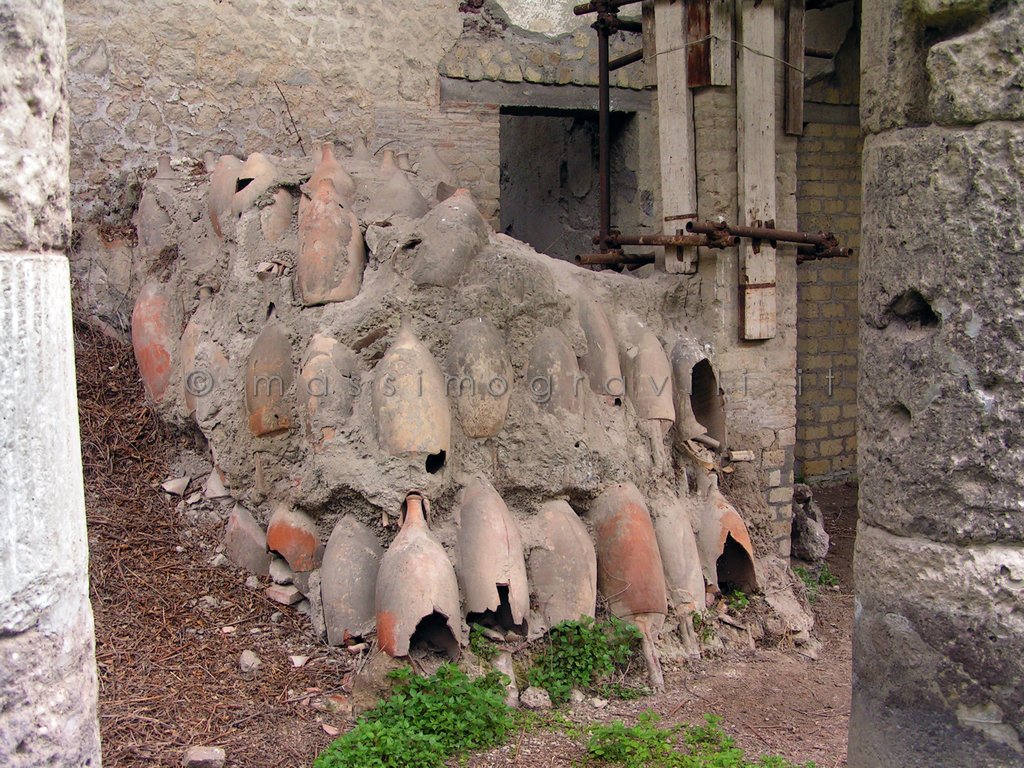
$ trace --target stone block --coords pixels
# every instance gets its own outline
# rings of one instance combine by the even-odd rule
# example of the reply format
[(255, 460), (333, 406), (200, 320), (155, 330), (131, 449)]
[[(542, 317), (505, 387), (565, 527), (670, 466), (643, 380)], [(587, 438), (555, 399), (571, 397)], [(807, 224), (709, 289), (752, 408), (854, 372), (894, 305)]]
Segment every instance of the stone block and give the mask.
[(915, 538), (898, 537), (861, 522), (857, 535), (855, 558), (857, 598), (854, 641), (854, 689), (849, 751), (851, 768), (906, 765), (939, 765), (993, 768), (1021, 764), (1024, 694), (1019, 685), (1006, 684), (1024, 675), (1024, 613), (1020, 610), (1024, 560), (1019, 546), (955, 547)]
[(66, 62), (62, 3), (55, 0), (8, 0), (3, 9), (3, 45), (0, 52), (0, 154), (0, 250), (64, 250), (70, 233), (69, 190), (67, 156), (69, 114), (63, 84)]
[(925, 50), (923, 30), (916, 19), (914, 8), (909, 0), (864, 0), (861, 13), (861, 58), (862, 62), (860, 108), (862, 128), (869, 133), (877, 133), (890, 128), (926, 122), (927, 77), (925, 71)]
[(1020, 267), (1024, 254), (1024, 126), (1003, 123), (982, 125), (968, 131), (935, 128), (907, 129), (896, 136), (867, 138), (865, 150), (865, 198), (874, 202), (865, 213), (861, 310), (859, 393), (860, 505), (862, 520), (897, 534), (922, 536), (948, 542), (1003, 542), (1024, 540), (1024, 518), (1020, 513), (1019, 467), (1024, 463), (1024, 446), (1020, 441), (1019, 403), (1024, 401), (1024, 380), (1019, 362), (1024, 358), (1024, 339), (1012, 308), (1020, 306)]
[[(930, 106), (933, 117), (939, 123), (978, 123), (991, 120), (1024, 120), (1024, 12), (1018, 6), (1008, 10), (1005, 15), (990, 20), (978, 30), (934, 45), (927, 55), (927, 70), (931, 86)], [(965, 2), (950, 0), (921, 0), (922, 4), (956, 8), (976, 15), (987, 11), (988, 0), (969, 0)]]

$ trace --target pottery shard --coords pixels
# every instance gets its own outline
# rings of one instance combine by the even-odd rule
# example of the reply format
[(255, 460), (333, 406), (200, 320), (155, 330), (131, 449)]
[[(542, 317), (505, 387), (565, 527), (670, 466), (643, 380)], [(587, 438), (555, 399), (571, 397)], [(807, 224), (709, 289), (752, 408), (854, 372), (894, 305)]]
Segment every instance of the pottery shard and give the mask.
[(280, 240), (290, 227), (294, 208), (294, 199), (291, 193), (285, 189), (279, 189), (274, 193), (272, 204), (263, 209), (260, 214), (261, 226), (265, 239), (270, 243), (275, 243)]
[(492, 437), (500, 432), (506, 420), (510, 401), (513, 370), (503, 338), (486, 319), (478, 318), (462, 322), (454, 329), (448, 351), (446, 388), (448, 395), (454, 397), (463, 432), (469, 437), (477, 438)]
[(253, 206), (258, 198), (274, 184), (277, 178), (277, 169), (268, 157), (258, 152), (250, 154), (240, 169), (236, 180), (235, 191), (231, 204), (231, 211), (236, 217)]
[(675, 421), (675, 409), (673, 401), (672, 370), (667, 357), (656, 335), (645, 327), (623, 346), (621, 365), (626, 375), (627, 395), (633, 403), (639, 418), (662, 421), (666, 430)]
[(258, 576), (268, 576), (272, 557), (267, 548), (266, 535), (261, 527), (244, 507), (236, 505), (229, 516), (223, 541), (226, 554), (232, 562)]
[(320, 591), (329, 644), (338, 645), (371, 632), (375, 624), (375, 596), (377, 575), (383, 550), (372, 531), (351, 516), (345, 516), (338, 521), (328, 541), (320, 571)]
[(378, 641), (384, 652), (393, 657), (408, 655), (412, 638), (418, 628), (427, 635), (426, 640), (436, 646), (444, 648), (453, 660), (460, 655), (460, 646), (465, 641), (459, 616), (459, 592), (455, 571), (444, 549), (429, 531), (422, 509), (423, 498), (413, 495), (406, 500), (407, 511), (401, 530), (383, 556), (378, 574), (375, 599)]
[(230, 212), (235, 193), (239, 173), (243, 165), (242, 161), (232, 155), (226, 155), (219, 158), (212, 172), (208, 200), (208, 210), (212, 227), (218, 238), (223, 238), (224, 216)]
[(352, 412), (355, 396), (358, 392), (360, 369), (359, 357), (334, 339), (320, 334), (315, 334), (310, 341), (299, 377), (298, 398), (303, 412), (307, 434), (318, 443), (333, 436), (339, 427), (346, 422)]
[(372, 393), (372, 404), (377, 427), (378, 442), (382, 449), (393, 455), (409, 453), (425, 453), (433, 455), (447, 453), (450, 445), (450, 416), (443, 375), (438, 365), (427, 348), (416, 339), (408, 327), (403, 327), (385, 356), (377, 366)]
[(597, 588), (597, 562), (595, 549), (585, 525), (567, 502), (559, 500), (545, 503), (539, 510), (538, 521), (543, 536), (540, 545), (531, 550), (529, 560), (529, 575), (539, 610), (549, 628), (563, 621), (579, 620), (582, 616), (595, 616)]
[(561, 331), (553, 328), (547, 331), (531, 350), (528, 363), (527, 382), (530, 397), (541, 409), (551, 412), (562, 410), (572, 413), (579, 413), (578, 388), (582, 380), (577, 361), (569, 342)]
[(306, 183), (302, 185), (303, 195), (300, 199), (300, 215), (305, 207), (313, 197), (321, 181), (325, 179), (330, 179), (341, 202), (345, 207), (351, 207), (355, 199), (356, 189), (355, 183), (335, 157), (333, 145), (325, 142), (321, 147), (321, 157), (313, 173)]
[(594, 524), (598, 569), (598, 590), (608, 600), (611, 612), (618, 617), (629, 617), (640, 614), (665, 614), (667, 610), (667, 598), (664, 572), (654, 529), (649, 512), (639, 491), (632, 483), (612, 485), (596, 499), (588, 514)]
[(691, 516), (686, 506), (695, 504), (695, 498), (687, 497), (683, 499), (669, 498), (658, 504), (653, 521), (664, 570), (670, 606), (680, 613), (703, 610), (705, 598), (705, 587), (697, 544), (690, 520)]
[(420, 241), (415, 247), (402, 249), (397, 252), (394, 261), (396, 270), (407, 276), (417, 285), (454, 286), (471, 262), (488, 241), (489, 229), (479, 212), (469, 192), (460, 188), (455, 194), (437, 205), (419, 221), (413, 233), (414, 241)]
[(294, 377), (291, 359), (291, 345), (284, 325), (272, 319), (264, 328), (255, 341), (248, 357), (245, 391), (245, 401), (250, 431), (255, 436), (273, 435), (290, 429), (292, 421), (291, 409), (287, 399)]
[(308, 572), (319, 567), (324, 549), (319, 540), (319, 534), (315, 522), (306, 514), (282, 504), (273, 511), (267, 531), (267, 548), (283, 557), (295, 573)]
[(425, 199), (409, 180), (405, 172), (397, 170), (386, 182), (382, 184), (369, 200), (364, 218), (369, 223), (386, 223), (397, 217), (404, 217), (410, 219), (418, 219), (429, 211), (429, 205)]
[(343, 206), (331, 179), (320, 180), (311, 200), (299, 213), (299, 248), (296, 272), (296, 284), (300, 300), (306, 306), (350, 300), (359, 293), (366, 258), (364, 241), (357, 219), (353, 212)]
[(501, 586), (507, 590), (507, 605), (510, 617), (498, 616), (499, 620), (510, 618), (512, 625), (523, 625), (529, 609), (529, 589), (521, 534), (515, 521), (501, 497), (485, 479), (476, 479), (464, 488), (456, 514), (457, 526), (458, 577), (462, 588), (464, 613), (498, 612), (502, 605)]
[(173, 308), (173, 297), (169, 287), (161, 284), (151, 283), (142, 286), (133, 309), (131, 326), (133, 349), (147, 396), (154, 402), (160, 402), (164, 396), (171, 377), (174, 344), (178, 339), (178, 329)]
[(170, 217), (157, 201), (154, 191), (148, 189), (143, 193), (135, 219), (139, 247), (160, 250), (169, 244), (164, 233), (165, 229), (171, 222)]
[(697, 543), (705, 581), (717, 590), (733, 588), (749, 593), (755, 592), (758, 588), (754, 563), (754, 552), (747, 527), (736, 509), (721, 493), (713, 481), (702, 506)]
[(616, 340), (607, 316), (597, 301), (590, 299), (582, 299), (579, 306), (579, 317), (587, 342), (587, 351), (579, 360), (580, 369), (588, 376), (590, 388), (597, 394), (611, 398), (621, 398), (625, 393), (625, 384), (621, 371)]

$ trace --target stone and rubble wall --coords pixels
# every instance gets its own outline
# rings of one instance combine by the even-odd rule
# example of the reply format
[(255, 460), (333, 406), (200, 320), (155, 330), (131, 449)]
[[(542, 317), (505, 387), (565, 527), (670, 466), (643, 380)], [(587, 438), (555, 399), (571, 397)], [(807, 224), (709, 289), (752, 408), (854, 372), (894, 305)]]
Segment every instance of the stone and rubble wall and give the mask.
[(0, 765), (14, 767), (48, 765), (100, 766), (100, 751), (96, 706), (97, 690), (92, 615), (88, 597), (86, 528), (74, 366), (69, 269), (65, 253), (70, 227), (68, 191), (68, 115), (63, 7), (60, 1), (1, 0), (0, 5), (0, 305), (0, 369), (4, 377), (4, 395), (0, 404), (0, 585)]
[(990, 11), (987, 3), (867, 0), (863, 8), (861, 117), (864, 130), (864, 208), (860, 287), (859, 469), (860, 519), (855, 556), (856, 587), (853, 697), (849, 754), (852, 768), (886, 765), (1007, 766), (1024, 762), (1024, 666), (1024, 491), (1021, 484), (1020, 404), (1024, 399), (1021, 277), (1024, 260), (1024, 100), (1021, 95), (1024, 6), (1012, 1)]

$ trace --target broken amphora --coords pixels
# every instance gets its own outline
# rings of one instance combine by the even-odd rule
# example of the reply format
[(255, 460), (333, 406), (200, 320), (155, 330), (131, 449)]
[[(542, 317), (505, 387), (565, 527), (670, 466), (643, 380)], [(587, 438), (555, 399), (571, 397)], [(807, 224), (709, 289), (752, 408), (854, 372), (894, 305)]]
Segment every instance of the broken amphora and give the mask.
[(672, 370), (667, 357), (657, 336), (649, 329), (638, 324), (635, 331), (622, 347), (621, 365), (626, 378), (628, 396), (633, 404), (640, 419), (659, 422), (662, 435), (667, 434), (675, 419), (675, 410), (673, 401)]
[(278, 434), (290, 430), (292, 423), (291, 405), (288, 399), (294, 377), (291, 357), (292, 351), (288, 333), (283, 324), (272, 313), (267, 323), (256, 339), (248, 355), (245, 388), (245, 402), (250, 432), (255, 436), (266, 436)]
[(449, 187), (458, 188), (458, 180), (447, 164), (443, 161), (434, 147), (428, 146), (421, 149), (418, 154), (418, 161), (415, 167), (416, 172), (419, 178), (429, 180), (435, 183), (442, 183)]
[(726, 448), (725, 402), (713, 366), (696, 341), (682, 337), (672, 346), (671, 361), (673, 384), (673, 396), (676, 412), (675, 440), (677, 445), (705, 434), (714, 441), (720, 449)]
[(217, 237), (223, 239), (223, 230), (226, 214), (230, 213), (237, 185), (238, 177), (243, 165), (242, 161), (231, 155), (224, 155), (219, 158), (211, 174), (208, 198), (208, 211), (213, 230)]
[(386, 223), (397, 217), (403, 217), (411, 219), (418, 219), (427, 213), (429, 206), (425, 199), (409, 180), (406, 173), (397, 169), (387, 181), (380, 185), (368, 202), (364, 219), (369, 224)]
[(457, 571), (463, 595), (463, 608), (468, 622), (478, 622), (525, 634), (529, 602), (529, 589), (521, 534), (504, 501), (487, 480), (477, 477), (463, 489), (455, 515), (457, 526)]
[(306, 513), (291, 508), (283, 503), (275, 508), (268, 525), (266, 537), (268, 549), (282, 556), (287, 562), (292, 571), (296, 573), (304, 573), (312, 571), (320, 567), (324, 551), (316, 524)]
[(607, 316), (596, 300), (584, 298), (579, 303), (579, 318), (587, 343), (587, 351), (579, 360), (580, 369), (588, 376), (590, 389), (610, 403), (621, 404), (621, 399), (625, 394), (625, 382), (622, 376), (616, 340)]
[(375, 597), (377, 576), (384, 550), (371, 530), (349, 514), (338, 520), (328, 541), (320, 569), (321, 595), (329, 645), (340, 645), (352, 643), (372, 631), (375, 625)]
[(172, 373), (172, 363), (174, 347), (179, 337), (173, 296), (169, 285), (148, 282), (140, 291), (132, 312), (131, 331), (134, 353), (147, 396), (153, 402), (160, 402), (165, 395)]
[(427, 347), (418, 341), (407, 324), (403, 323), (402, 327), (385, 356), (376, 367), (372, 393), (372, 405), (377, 428), (378, 443), (383, 450), (392, 455), (415, 453), (427, 454), (426, 467), (429, 472), (436, 472), (444, 465), (450, 446), (451, 424), (443, 374)]
[(411, 493), (405, 501), (400, 532), (382, 557), (377, 579), (375, 598), (378, 643), (385, 653), (393, 657), (407, 656), (412, 645), (422, 643), (430, 648), (446, 652), (452, 660), (457, 659), (464, 640), (460, 617), (458, 584), (455, 570), (444, 549), (430, 532), (425, 514), (430, 505), (419, 493)]
[(359, 293), (366, 259), (365, 246), (358, 220), (352, 211), (343, 206), (330, 178), (320, 179), (311, 201), (299, 213), (296, 285), (298, 296), (304, 307), (349, 300)]
[(724, 496), (719, 489), (717, 475), (706, 471), (698, 484), (704, 487), (699, 491), (703, 497), (697, 541), (704, 579), (715, 591), (726, 593), (736, 589), (750, 595), (758, 590), (753, 549), (746, 525), (736, 509)]
[(294, 199), (291, 193), (287, 189), (281, 188), (274, 193), (272, 203), (260, 212), (261, 228), (265, 239), (270, 243), (277, 243), (290, 228), (294, 207)]
[(416, 285), (454, 286), (480, 251), (488, 243), (489, 229), (468, 191), (460, 188), (450, 197), (425, 214), (416, 225), (412, 239), (420, 242), (414, 247), (400, 249), (393, 259), (396, 271), (410, 278)]
[(339, 427), (345, 423), (352, 412), (355, 396), (358, 392), (360, 363), (358, 356), (333, 338), (320, 334), (314, 334), (308, 346), (300, 373), (297, 391), (299, 402), (303, 412), (307, 435), (318, 445), (334, 437)]
[(542, 409), (549, 412), (566, 411), (574, 414), (579, 413), (579, 405), (578, 388), (582, 380), (576, 357), (568, 340), (560, 330), (550, 327), (531, 349), (528, 362), (527, 383), (530, 398)]
[(210, 383), (206, 378), (209, 372), (201, 370), (197, 364), (198, 347), (208, 335), (213, 322), (211, 298), (214, 290), (209, 286), (203, 286), (200, 290), (199, 304), (182, 333), (179, 344), (180, 356), (180, 370), (182, 379), (183, 397), (188, 418), (195, 419), (197, 406), (197, 396), (202, 396)]
[(490, 322), (482, 318), (474, 318), (461, 323), (454, 329), (448, 351), (447, 363), (449, 394), (454, 397), (463, 432), (467, 437), (482, 438), (497, 436), (506, 421), (510, 401), (513, 370), (503, 338)]
[(598, 572), (598, 591), (608, 601), (610, 613), (618, 617), (632, 621), (643, 634), (642, 645), (651, 684), (657, 691), (664, 688), (664, 679), (655, 645), (667, 614), (667, 593), (664, 572), (655, 532), (649, 512), (639, 491), (631, 482), (611, 486), (596, 499), (588, 513), (595, 531)]
[(564, 621), (576, 621), (585, 616), (594, 618), (597, 592), (597, 560), (595, 548), (584, 523), (566, 501), (556, 500), (544, 503), (537, 514), (536, 523), (542, 535), (540, 544), (532, 549), (529, 556), (529, 575), (538, 610), (549, 629)]
[(277, 168), (267, 156), (258, 152), (253, 152), (246, 160), (240, 169), (236, 181), (236, 190), (231, 202), (231, 211), (236, 217), (255, 205), (256, 200), (274, 184), (277, 178)]
[(350, 208), (355, 200), (356, 190), (355, 182), (335, 157), (333, 144), (326, 142), (321, 145), (321, 157), (308, 181), (302, 185), (301, 189), (304, 194), (300, 199), (299, 212), (301, 217), (303, 209), (313, 197), (322, 179), (330, 179), (341, 202), (346, 208)]

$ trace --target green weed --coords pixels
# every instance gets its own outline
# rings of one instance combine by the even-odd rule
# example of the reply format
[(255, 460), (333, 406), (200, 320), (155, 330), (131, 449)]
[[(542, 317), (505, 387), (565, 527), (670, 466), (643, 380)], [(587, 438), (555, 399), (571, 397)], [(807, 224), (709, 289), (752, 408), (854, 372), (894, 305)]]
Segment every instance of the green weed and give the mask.
[(813, 604), (818, 599), (822, 587), (831, 587), (839, 585), (839, 580), (831, 571), (827, 563), (823, 563), (816, 569), (810, 569), (800, 566), (793, 568), (794, 572), (805, 584), (808, 601)]
[(315, 760), (314, 768), (430, 768), (443, 765), (450, 756), (503, 743), (513, 723), (511, 712), (505, 704), (505, 677), (495, 671), (472, 681), (453, 664), (444, 664), (433, 676), (422, 678), (405, 668), (390, 673), (399, 682), (392, 695), (362, 717), (353, 729), (330, 744)]
[(639, 630), (633, 625), (613, 617), (601, 622), (585, 616), (579, 621), (564, 621), (552, 628), (549, 633), (546, 648), (537, 655), (527, 674), (529, 684), (547, 690), (553, 703), (561, 704), (567, 701), (573, 688), (591, 689), (618, 669), (624, 668), (637, 652), (641, 637)]

